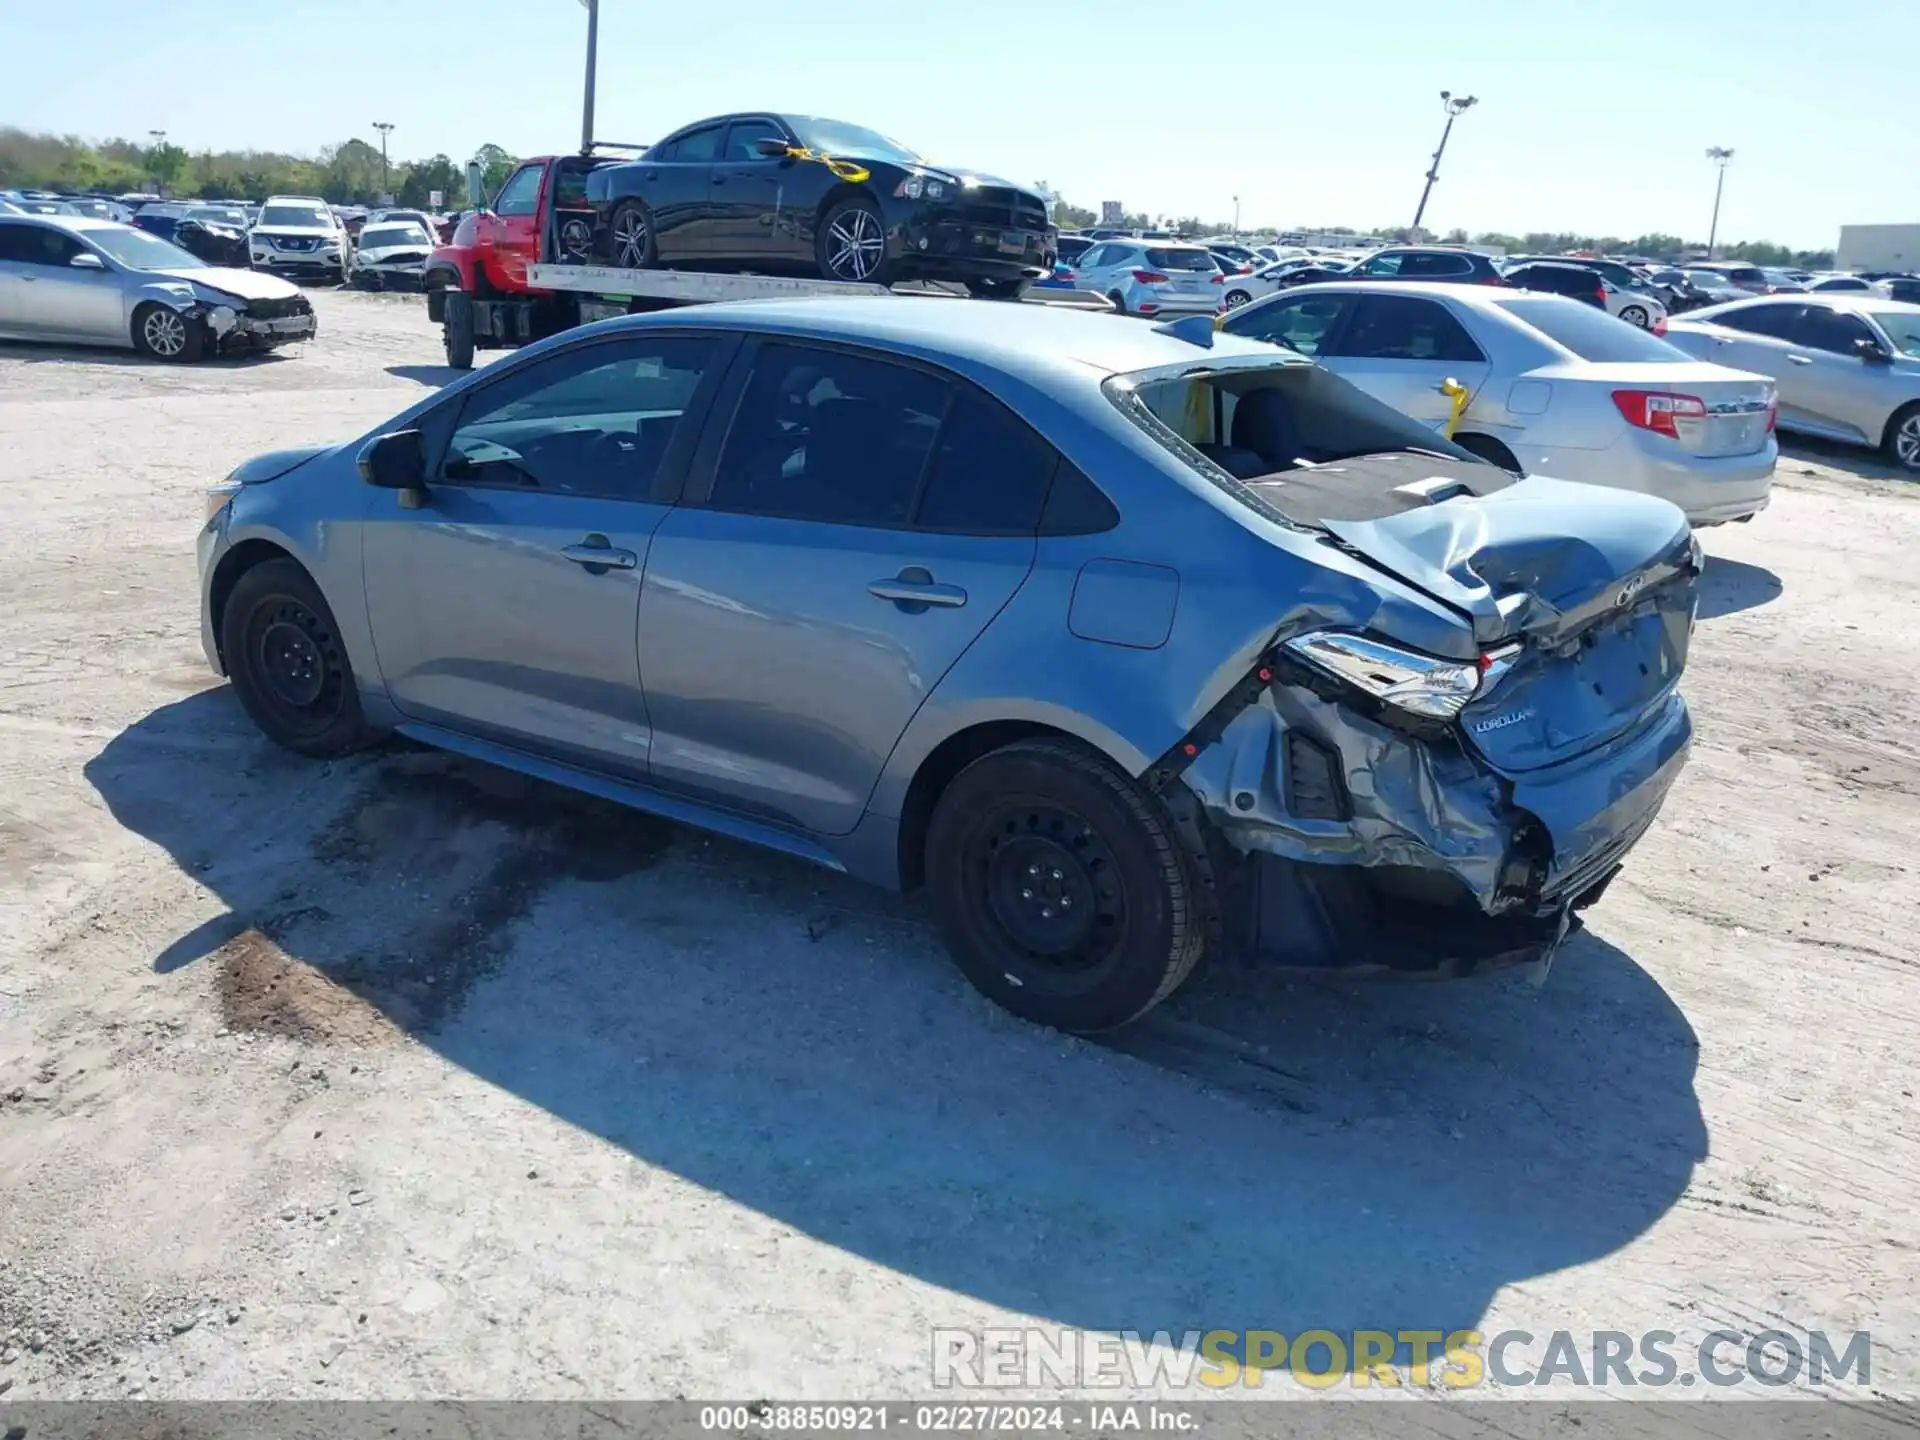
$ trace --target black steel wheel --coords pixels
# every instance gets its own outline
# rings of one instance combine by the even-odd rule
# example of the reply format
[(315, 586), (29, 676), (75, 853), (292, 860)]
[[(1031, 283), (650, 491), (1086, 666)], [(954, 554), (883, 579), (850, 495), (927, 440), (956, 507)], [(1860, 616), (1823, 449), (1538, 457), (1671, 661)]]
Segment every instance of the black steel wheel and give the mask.
[(650, 215), (644, 203), (636, 199), (622, 200), (612, 212), (608, 228), (609, 263), (620, 268), (640, 269), (652, 267), (657, 261), (657, 249)]
[(947, 944), (964, 975), (987, 996), (1025, 1019), (1071, 1032), (1093, 1033), (1128, 1024), (1174, 991), (1191, 971), (1204, 950), (1204, 885), (1158, 802), (1094, 753), (1068, 741), (1037, 739), (997, 750), (968, 766), (944, 791), (929, 825), (925, 858), (928, 883)]
[(816, 236), (817, 260), (822, 278), (853, 283), (890, 284), (894, 267), (888, 259), (884, 223), (877, 206), (867, 197), (855, 195), (834, 204), (821, 219)]
[(308, 573), (290, 558), (265, 562), (246, 571), (235, 584), (220, 618), (223, 654), (230, 678), (242, 706), (270, 740), (298, 753), (321, 758), (345, 754), (364, 745), (370, 737), (364, 721), (351, 668), (328, 605)]

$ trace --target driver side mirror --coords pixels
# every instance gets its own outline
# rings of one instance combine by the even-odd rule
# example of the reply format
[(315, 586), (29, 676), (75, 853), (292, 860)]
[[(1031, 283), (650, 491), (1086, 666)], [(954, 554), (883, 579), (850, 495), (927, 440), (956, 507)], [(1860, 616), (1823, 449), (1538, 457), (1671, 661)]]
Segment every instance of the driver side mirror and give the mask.
[(401, 430), (377, 436), (362, 448), (357, 458), (358, 468), (366, 484), (397, 491), (401, 508), (421, 509), (427, 501), (425, 444), (419, 430)]
[(777, 159), (787, 157), (791, 148), (785, 140), (775, 137), (763, 137), (753, 142), (753, 148), (756, 154), (764, 158)]
[(1875, 338), (1868, 336), (1859, 336), (1853, 341), (1853, 348), (1863, 362), (1870, 364), (1890, 364), (1893, 358), (1879, 343)]
[(465, 174), (466, 188), (470, 208), (477, 210), (485, 208), (484, 177), (484, 170), (477, 160), (470, 160), (466, 167)]
[(105, 264), (99, 256), (89, 251), (83, 251), (74, 255), (69, 262), (70, 267), (75, 268), (94, 270), (105, 270)]

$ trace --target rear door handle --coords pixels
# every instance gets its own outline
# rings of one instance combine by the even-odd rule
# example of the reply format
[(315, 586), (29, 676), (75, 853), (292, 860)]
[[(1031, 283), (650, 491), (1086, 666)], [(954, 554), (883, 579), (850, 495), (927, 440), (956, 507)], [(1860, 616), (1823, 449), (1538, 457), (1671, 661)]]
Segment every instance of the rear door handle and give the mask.
[(604, 536), (592, 535), (581, 543), (565, 546), (560, 553), (565, 558), (593, 570), (617, 569), (630, 570), (637, 568), (637, 555), (633, 551), (611, 547)]
[(966, 605), (968, 598), (966, 590), (958, 586), (935, 582), (930, 572), (922, 567), (912, 566), (903, 569), (895, 578), (871, 581), (867, 587), (868, 593), (876, 598), (892, 602), (909, 613), (918, 613), (929, 607), (957, 608)]

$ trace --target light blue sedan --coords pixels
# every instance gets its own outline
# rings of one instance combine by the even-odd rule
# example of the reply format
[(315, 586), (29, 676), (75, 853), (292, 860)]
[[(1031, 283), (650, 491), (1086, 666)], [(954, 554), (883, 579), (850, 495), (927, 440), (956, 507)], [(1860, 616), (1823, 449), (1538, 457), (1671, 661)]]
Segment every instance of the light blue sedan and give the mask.
[(1549, 958), (1656, 814), (1687, 752), (1691, 724), (1677, 689), (1691, 632), (1699, 554), (1680, 510), (1660, 499), (1509, 475), (1297, 356), (1215, 331), (1207, 316), (1160, 325), (1049, 307), (892, 296), (704, 306), (608, 321), (529, 346), (341, 445), (260, 455), (212, 492), (199, 546), (205, 650), (264, 733), (303, 755), (335, 757), (391, 732), (928, 896), (956, 961), (980, 990), (1030, 1020), (1081, 1032), (1126, 1024), (1172, 992), (1206, 953), (1235, 952), (1276, 964), (1463, 972)]

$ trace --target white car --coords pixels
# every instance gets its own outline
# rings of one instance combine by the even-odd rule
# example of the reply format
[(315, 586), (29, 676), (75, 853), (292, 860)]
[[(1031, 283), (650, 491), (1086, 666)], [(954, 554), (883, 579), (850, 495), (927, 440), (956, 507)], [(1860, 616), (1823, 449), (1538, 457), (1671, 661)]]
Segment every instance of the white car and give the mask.
[(1851, 294), (1891, 298), (1891, 287), (1886, 281), (1870, 281), (1861, 276), (1840, 272), (1823, 272), (1811, 276), (1803, 287), (1808, 293), (1839, 294)]
[(1403, 412), (1444, 432), (1453, 414), (1452, 381), (1469, 393), (1453, 438), (1465, 449), (1511, 470), (1655, 494), (1676, 503), (1696, 526), (1749, 519), (1767, 505), (1776, 458), (1776, 386), (1769, 377), (1696, 360), (1658, 337), (1559, 295), (1475, 285), (1388, 281), (1334, 281), (1293, 289), (1233, 311), (1219, 323), (1228, 332), (1272, 341), (1304, 354)]
[(1667, 307), (1648, 287), (1643, 289), (1626, 289), (1615, 284), (1612, 280), (1601, 277), (1608, 314), (1637, 328), (1657, 331), (1663, 327), (1668, 315)]
[(1228, 276), (1223, 283), (1224, 292), (1222, 303), (1224, 309), (1233, 310), (1284, 287), (1284, 282), (1302, 272), (1322, 269), (1316, 257), (1306, 256), (1282, 261), (1257, 270), (1251, 274)]
[(1123, 314), (1151, 317), (1215, 313), (1222, 307), (1225, 276), (1205, 246), (1174, 241), (1122, 238), (1100, 242), (1082, 254), (1075, 266), (1074, 288), (1103, 295)]
[(268, 198), (249, 236), (253, 267), (277, 274), (346, 280), (349, 274), (351, 241), (325, 201), (314, 197), (280, 196)]
[(421, 287), (425, 263), (436, 243), (420, 224), (412, 220), (368, 222), (358, 237), (351, 278), (354, 286), (378, 289), (400, 288), (417, 289)]

